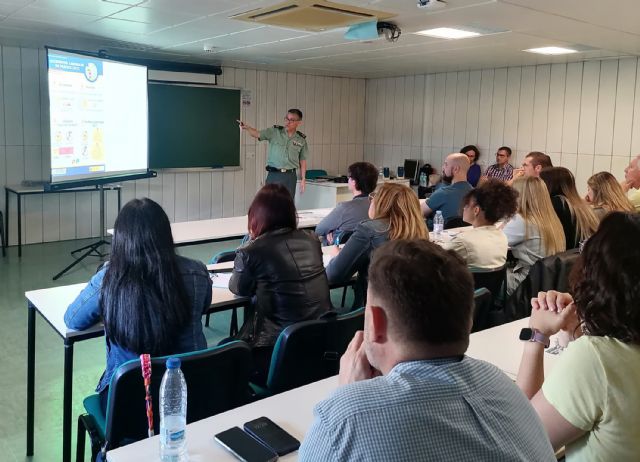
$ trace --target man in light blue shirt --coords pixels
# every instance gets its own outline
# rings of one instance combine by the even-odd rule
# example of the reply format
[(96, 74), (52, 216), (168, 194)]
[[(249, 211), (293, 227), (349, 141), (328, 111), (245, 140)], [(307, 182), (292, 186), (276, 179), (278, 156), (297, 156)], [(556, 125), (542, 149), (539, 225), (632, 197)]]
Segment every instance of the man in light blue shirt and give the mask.
[(473, 312), (473, 281), (461, 258), (425, 240), (408, 241), (396, 240), (383, 245), (375, 253), (369, 269), (369, 281), (364, 332), (357, 333), (341, 360), (339, 380), (341, 387), (315, 407), (315, 420), (300, 449), (300, 460), (305, 461), (483, 461), (555, 461), (554, 453), (542, 424), (526, 398), (513, 382), (496, 367), (463, 355), (468, 346)]

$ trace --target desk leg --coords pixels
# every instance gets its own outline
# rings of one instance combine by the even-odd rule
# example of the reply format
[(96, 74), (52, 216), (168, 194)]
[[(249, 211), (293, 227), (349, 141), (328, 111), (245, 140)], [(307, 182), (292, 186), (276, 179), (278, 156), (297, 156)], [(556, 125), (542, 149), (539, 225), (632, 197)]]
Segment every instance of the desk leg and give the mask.
[(72, 379), (73, 367), (73, 340), (65, 340), (64, 348), (65, 350), (64, 354), (63, 403), (63, 462), (71, 462), (71, 445), (72, 415), (72, 387), (73, 383)]
[(18, 235), (18, 255), (20, 258), (22, 254), (21, 249), (22, 240), (21, 229), (22, 225), (21, 220), (21, 196), (22, 195), (18, 194), (16, 195), (17, 199), (17, 213)]
[(5, 241), (8, 248), (9, 244), (9, 210), (10, 212), (9, 205), (9, 190), (5, 188)]
[(34, 404), (35, 364), (35, 331), (36, 327), (35, 322), (36, 311), (34, 306), (28, 301), (28, 335), (27, 378), (27, 426), (26, 449), (26, 454), (28, 457), (33, 455), (34, 451)]

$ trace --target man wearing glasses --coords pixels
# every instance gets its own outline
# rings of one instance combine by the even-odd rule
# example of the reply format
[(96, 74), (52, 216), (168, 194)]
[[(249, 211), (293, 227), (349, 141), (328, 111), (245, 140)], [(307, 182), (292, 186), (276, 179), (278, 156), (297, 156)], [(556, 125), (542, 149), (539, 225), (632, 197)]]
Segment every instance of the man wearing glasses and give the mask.
[(261, 141), (268, 140), (269, 144), (266, 169), (268, 173), (266, 183), (279, 183), (284, 185), (294, 198), (297, 178), (296, 170), (300, 169), (300, 193), (304, 193), (306, 183), (305, 179), (308, 148), (305, 135), (296, 129), (302, 122), (302, 112), (298, 109), (289, 109), (286, 115), (284, 126), (277, 125), (260, 131), (238, 120), (240, 128), (247, 131), (253, 137)]

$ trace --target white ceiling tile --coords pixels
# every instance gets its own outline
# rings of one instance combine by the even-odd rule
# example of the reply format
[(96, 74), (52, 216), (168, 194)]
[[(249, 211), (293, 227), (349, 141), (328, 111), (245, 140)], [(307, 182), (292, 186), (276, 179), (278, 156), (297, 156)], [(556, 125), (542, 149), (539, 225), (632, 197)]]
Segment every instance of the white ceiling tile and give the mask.
[(62, 12), (66, 12), (77, 13), (95, 16), (107, 16), (120, 11), (130, 8), (130, 6), (119, 3), (112, 3), (101, 0), (33, 0), (31, 6)]
[(187, 13), (144, 7), (132, 7), (113, 14), (109, 17), (116, 19), (127, 20), (147, 23), (157, 25), (156, 29), (169, 26), (185, 23), (201, 17), (197, 15)]

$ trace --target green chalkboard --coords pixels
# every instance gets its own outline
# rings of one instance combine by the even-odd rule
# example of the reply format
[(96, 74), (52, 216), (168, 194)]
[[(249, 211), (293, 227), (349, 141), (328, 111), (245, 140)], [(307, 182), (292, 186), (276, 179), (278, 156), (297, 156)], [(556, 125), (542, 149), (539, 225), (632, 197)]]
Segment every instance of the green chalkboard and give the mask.
[(149, 168), (202, 168), (240, 166), (240, 132), (236, 120), (240, 119), (240, 90), (216, 88), (211, 86), (205, 86), (174, 84), (148, 83), (149, 132)]

